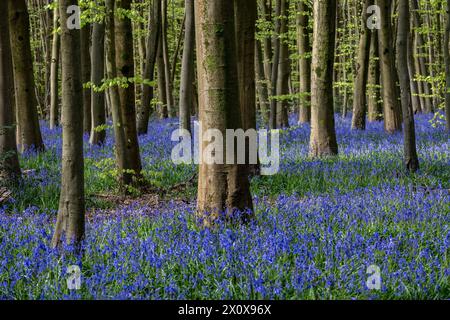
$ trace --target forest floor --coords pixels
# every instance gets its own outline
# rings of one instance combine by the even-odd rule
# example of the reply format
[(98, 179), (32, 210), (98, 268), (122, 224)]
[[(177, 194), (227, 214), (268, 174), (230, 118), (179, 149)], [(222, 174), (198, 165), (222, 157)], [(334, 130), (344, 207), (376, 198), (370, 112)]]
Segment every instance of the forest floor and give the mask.
[[(421, 169), (416, 175), (406, 175), (402, 165), (402, 134), (386, 135), (382, 123), (371, 123), (365, 132), (350, 131), (350, 119), (337, 118), (336, 126), (340, 152), (339, 157), (322, 160), (312, 160), (307, 157), (309, 128), (295, 126), (281, 133), (281, 172), (274, 176), (254, 177), (251, 184), (257, 217), (247, 226), (220, 225), (214, 230), (199, 230), (193, 218), (195, 207), (195, 165), (174, 166), (170, 157), (173, 144), (169, 137), (178, 124), (175, 120), (156, 120), (150, 124), (148, 136), (139, 137), (145, 176), (157, 192), (141, 193), (137, 190), (130, 190), (132, 195), (125, 198), (118, 196), (112, 134), (108, 128), (108, 138), (104, 146), (91, 146), (85, 142), (85, 170), (88, 217), (83, 256), (67, 255), (63, 257), (49, 247), (57, 209), (60, 181), (61, 129), (50, 130), (43, 122), (43, 130), (47, 151), (40, 154), (30, 152), (21, 156), (21, 166), (28, 170), (21, 184), (13, 189), (12, 197), (0, 207), (0, 298), (51, 299), (133, 298), (142, 299), (280, 299), (450, 298), (450, 139), (443, 127), (433, 128), (430, 123), (431, 116), (417, 116), (417, 137)], [(68, 291), (66, 283), (66, 268), (77, 263), (82, 269), (82, 289), (77, 291)], [(380, 268), (381, 290), (370, 290), (366, 284), (368, 277), (367, 268), (374, 265)]]

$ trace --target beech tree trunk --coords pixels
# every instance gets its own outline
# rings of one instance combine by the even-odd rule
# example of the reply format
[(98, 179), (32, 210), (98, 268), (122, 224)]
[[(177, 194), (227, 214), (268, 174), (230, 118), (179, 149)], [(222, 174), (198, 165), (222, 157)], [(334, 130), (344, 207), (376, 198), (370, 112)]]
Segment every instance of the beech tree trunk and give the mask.
[(271, 89), (271, 95), (272, 99), (270, 101), (270, 112), (269, 125), (272, 130), (277, 128), (276, 114), (277, 110), (277, 100), (272, 98), (275, 97), (277, 93), (277, 86), (279, 66), (281, 41), (280, 37), (281, 23), (281, 18), (280, 20), (281, 12), (282, 0), (276, 0), (275, 15), (276, 16), (275, 23), (275, 29), (273, 43), (274, 51), (272, 59), (271, 78), (271, 83), (270, 81)]
[[(205, 133), (208, 129), (218, 129), (226, 140), (225, 129), (242, 128), (242, 122), (239, 110), (239, 92), (237, 72), (237, 58), (234, 15), (234, 6), (230, 5), (228, 0), (199, 0), (195, 2), (196, 22), (197, 63), (199, 85), (199, 117)], [(209, 164), (205, 163), (206, 157), (202, 156), (203, 161), (199, 169), (198, 194), (198, 214), (203, 220), (205, 226), (211, 226), (221, 213), (225, 213), (229, 218), (237, 210), (253, 210), (248, 178), (248, 166), (237, 164), (236, 156), (233, 164)], [(226, 153), (226, 142), (224, 141), (222, 150), (215, 151)], [(203, 141), (202, 146), (206, 147), (207, 143)], [(244, 215), (244, 219), (248, 218), (248, 215)]]
[(379, 38), (380, 60), (382, 80), (382, 92), (384, 108), (384, 122), (385, 132), (392, 133), (401, 130), (401, 108), (400, 110), (398, 91), (396, 87), (396, 72), (392, 36), (391, 13), (391, 0), (377, 0), (377, 3), (381, 10), (381, 28), (379, 31)]
[(59, 115), (58, 84), (59, 64), (60, 56), (59, 58), (60, 46), (60, 36), (56, 30), (58, 29), (59, 11), (58, 9), (55, 9), (53, 17), (53, 27), (54, 29), (52, 45), (51, 62), (50, 88), (50, 129), (52, 129), (59, 125)]
[(299, 124), (309, 123), (311, 119), (311, 57), (310, 59), (311, 50), (309, 30), (309, 18), (310, 10), (308, 4), (303, 0), (298, 1), (297, 16), (297, 44), (299, 57), (299, 91), (300, 95), (299, 116)]
[[(127, 145), (125, 129), (123, 123), (123, 115), (121, 111), (121, 106), (119, 90), (118, 86), (112, 86), (108, 88), (108, 94), (113, 124), (113, 128), (116, 148), (115, 149), (116, 162), (119, 175), (119, 181), (122, 187), (131, 184), (132, 180), (132, 176), (127, 169), (130, 168), (129, 159), (127, 155)], [(116, 56), (115, 19), (114, 20), (115, 0), (106, 0), (105, 31), (106, 70), (108, 80), (117, 78)]]
[[(101, 86), (105, 70), (104, 66), (105, 60), (104, 44), (105, 30), (105, 25), (103, 20), (101, 23), (97, 22), (93, 24), (92, 44), (91, 69), (91, 82), (97, 87)], [(106, 133), (105, 128), (101, 129), (99, 127), (106, 124), (105, 99), (105, 92), (96, 92), (92, 88), (91, 93), (91, 118), (92, 122), (91, 126), (90, 141), (91, 144), (101, 144), (105, 143)]]
[[(125, 133), (126, 143), (126, 150), (127, 162), (129, 166), (128, 171), (132, 173), (134, 177), (139, 178), (141, 174), (142, 167), (141, 162), (137, 131), (136, 119), (135, 96), (134, 83), (129, 83), (127, 88), (119, 87), (120, 105), (120, 109)], [(130, 18), (125, 16), (119, 17), (115, 16), (115, 42), (117, 74), (118, 77), (132, 78), (135, 76), (134, 71), (134, 58), (132, 26)], [(130, 10), (132, 0), (117, 0), (115, 9)]]
[(19, 137), (18, 142), (21, 152), (23, 152), (31, 148), (42, 151), (45, 150), (39, 124), (36, 95), (34, 95), (35, 91), (35, 85), (32, 55), (30, 41), (30, 29), (29, 16), (25, 0), (9, 0), (9, 20), (11, 47), (14, 73), (15, 101)]
[(10, 41), (8, 18), (8, 1), (0, 1), (0, 177), (6, 180), (19, 178), (21, 173), (18, 158), (15, 135), (16, 130), (14, 126), (14, 114), (13, 110), (14, 100), (13, 93), (14, 89), (14, 85), (12, 65), (12, 57)]
[(263, 125), (268, 127), (269, 121), (270, 105), (268, 95), (268, 82), (265, 76), (263, 56), (262, 47), (261, 42), (257, 40), (255, 43), (255, 64), (256, 86), (259, 100), (260, 110), (262, 117)]
[(333, 0), (314, 0), (314, 27), (312, 59), (311, 108), (311, 122), (310, 155), (313, 157), (336, 155), (338, 151), (335, 129), (334, 109), (332, 83), (335, 43), (335, 32), (336, 2)]
[[(81, 28), (81, 64), (82, 80), (82, 84), (88, 83), (90, 80), (90, 69), (91, 65), (90, 60), (90, 25), (88, 24)], [(90, 133), (91, 129), (91, 91), (87, 88), (83, 88), (83, 108), (84, 112), (83, 123), (84, 132)]]
[[(280, 50), (279, 48), (278, 73), (276, 87), (276, 93), (279, 98), (284, 97), (290, 94), (289, 85), (290, 70), (289, 45), (287, 41), (288, 29), (288, 18), (289, 0), (281, 0), (280, 15), (282, 18), (280, 22), (280, 29), (279, 34), (282, 38), (279, 41)], [(276, 128), (284, 128), (289, 126), (288, 119), (288, 111), (289, 105), (287, 99), (283, 98), (277, 101), (276, 110)]]
[[(148, 28), (149, 35), (147, 39), (144, 72), (144, 79), (153, 82), (155, 78), (154, 77), (155, 68), (158, 45), (161, 34), (161, 0), (151, 0)], [(154, 97), (154, 86), (143, 83), (142, 88), (142, 104), (138, 113), (138, 134), (147, 134), (149, 118), (151, 111), (151, 104)]]
[(171, 75), (169, 54), (168, 39), (167, 40), (168, 34), (167, 3), (168, 0), (162, 0), (162, 50), (164, 67), (165, 79), (165, 85), (167, 104), (167, 111), (169, 117), (174, 117), (176, 114), (174, 103), (173, 92), (173, 85), (171, 79), (172, 79)]
[(372, 31), (371, 40), (370, 57), (368, 77), (367, 103), (368, 105), (368, 121), (370, 122), (383, 120), (383, 110), (382, 106), (380, 102), (381, 99), (380, 94), (380, 72), (379, 53), (378, 36), (378, 32), (376, 29)]
[(181, 70), (180, 97), (179, 115), (180, 119), (180, 128), (191, 132), (191, 111), (193, 108), (193, 94), (192, 85), (195, 80), (194, 70), (195, 46), (195, 19), (194, 0), (185, 0), (185, 26), (184, 45)]
[[(84, 236), (85, 226), (84, 170), (83, 145), (83, 118), (82, 81), (80, 66), (81, 62), (80, 47), (80, 30), (75, 29), (69, 30), (66, 23), (61, 24), (61, 48), (62, 70), (62, 120), (63, 134), (61, 184), (61, 189), (58, 214), (52, 241), (52, 247), (59, 247), (64, 236), (66, 243), (79, 245)], [(66, 10), (69, 6), (78, 4), (78, 0), (58, 0), (60, 19), (64, 23), (70, 17)]]
[(445, 105), (446, 125), (447, 130), (450, 131), (450, 2), (448, 0), (446, 10), (446, 24), (444, 42), (445, 43), (444, 50), (445, 69), (446, 77)]
[(362, 14), (358, 54), (356, 66), (356, 76), (354, 82), (353, 106), (352, 125), (352, 129), (365, 130), (366, 124), (366, 100), (367, 82), (370, 52), (370, 45), (371, 33), (366, 25), (370, 15), (366, 12), (371, 3), (371, 0), (365, 0)]
[(396, 50), (399, 77), (401, 92), (401, 97), (402, 115), (404, 127), (403, 129), (404, 137), (404, 159), (406, 168), (411, 172), (416, 172), (419, 168), (419, 163), (416, 148), (416, 142), (414, 120), (414, 115), (411, 100), (410, 82), (407, 59), (408, 41), (410, 23), (409, 0), (399, 0), (399, 10)]

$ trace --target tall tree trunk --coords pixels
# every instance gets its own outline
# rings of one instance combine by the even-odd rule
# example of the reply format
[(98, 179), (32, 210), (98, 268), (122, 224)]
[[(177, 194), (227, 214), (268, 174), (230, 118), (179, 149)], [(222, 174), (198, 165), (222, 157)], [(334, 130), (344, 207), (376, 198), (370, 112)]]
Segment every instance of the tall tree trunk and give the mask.
[[(146, 50), (146, 58), (144, 72), (144, 79), (153, 82), (155, 69), (157, 51), (161, 30), (161, 0), (151, 0), (148, 28), (149, 35), (147, 39)], [(151, 109), (151, 105), (154, 95), (154, 89), (153, 85), (144, 84), (142, 86), (142, 104), (138, 113), (138, 134), (147, 134), (148, 130), (148, 123)]]
[(309, 30), (309, 18), (310, 10), (308, 4), (303, 0), (298, 1), (297, 14), (297, 43), (299, 58), (299, 86), (300, 96), (299, 119), (299, 123), (309, 123), (311, 119), (311, 60), (310, 58), (311, 50)]
[[(239, 110), (239, 92), (237, 72), (237, 61), (234, 16), (234, 6), (230, 6), (229, 0), (199, 0), (195, 2), (196, 20), (197, 65), (199, 84), (199, 97), (200, 119), (204, 132), (210, 129), (218, 129), (225, 138), (225, 129), (235, 129), (243, 127)], [(238, 165), (235, 155), (234, 164), (208, 164), (203, 154), (199, 170), (198, 193), (198, 215), (204, 219), (205, 226), (211, 226), (221, 213), (225, 213), (229, 216), (236, 210), (253, 210), (248, 178), (248, 167), (244, 165)], [(222, 150), (216, 150), (226, 155), (226, 141), (224, 141)], [(206, 147), (207, 143), (203, 141), (202, 146)]]
[(370, 57), (368, 77), (368, 90), (367, 94), (368, 114), (368, 122), (381, 121), (383, 118), (383, 113), (382, 106), (380, 102), (380, 68), (379, 59), (378, 32), (376, 29), (372, 31), (371, 40)]
[(275, 21), (275, 30), (273, 42), (274, 51), (272, 59), (271, 82), (271, 94), (270, 115), (269, 124), (271, 129), (277, 129), (276, 117), (277, 105), (277, 100), (273, 99), (277, 93), (277, 86), (279, 66), (281, 41), (280, 37), (281, 21), (280, 17), (281, 13), (282, 0), (276, 0), (276, 4), (275, 13), (276, 16)]
[(25, 0), (9, 0), (9, 16), (12, 56), (14, 72), (15, 94), (15, 100), (19, 138), (18, 144), (23, 152), (30, 148), (34, 148), (37, 150), (44, 150), (44, 146), (40, 130), (36, 98), (34, 94), (35, 90), (35, 85), (32, 55), (30, 41), (30, 30), (29, 17), (27, 7)]
[(12, 64), (12, 57), (10, 41), (8, 18), (8, 1), (0, 1), (0, 174), (2, 179), (14, 179), (20, 176), (20, 170), (16, 144), (14, 122), (14, 114), (13, 110), (14, 100), (13, 94), (14, 88), (14, 84)]
[[(91, 68), (90, 59), (90, 25), (88, 24), (81, 28), (81, 64), (82, 80), (82, 84), (88, 83), (90, 80), (90, 66)], [(84, 112), (83, 123), (84, 132), (90, 133), (91, 129), (91, 91), (87, 88), (83, 88), (83, 108)]]
[[(288, 35), (288, 18), (289, 0), (281, 0), (280, 15), (282, 18), (280, 24), (280, 31), (279, 33), (281, 37), (279, 46), (280, 46), (279, 60), (278, 65), (278, 75), (276, 85), (276, 93), (278, 97), (286, 97), (289, 93), (290, 62), (289, 53), (289, 46), (287, 37)], [(289, 127), (288, 118), (288, 111), (289, 105), (287, 99), (284, 98), (277, 100), (276, 117), (276, 124), (277, 128)]]
[(313, 48), (312, 55), (311, 120), (310, 155), (316, 157), (335, 155), (338, 153), (338, 148), (335, 130), (334, 109), (332, 89), (332, 79), (333, 73), (334, 55), (336, 3), (334, 0), (324, 0), (326, 1), (314, 0), (314, 23)]
[(60, 36), (57, 30), (58, 30), (59, 10), (55, 9), (53, 20), (53, 27), (54, 31), (53, 35), (52, 48), (50, 84), (50, 129), (55, 128), (59, 123), (59, 111), (58, 96), (59, 98), (58, 89), (58, 84), (59, 64), (60, 40)]
[(449, 132), (450, 130), (450, 1), (447, 1), (446, 14), (446, 26), (444, 36), (444, 52), (445, 68), (446, 80), (445, 103), (446, 127)]
[[(409, 77), (410, 81), (411, 99), (413, 109), (414, 113), (418, 113), (422, 111), (421, 103), (419, 98), (418, 83), (414, 79), (416, 72), (414, 62), (414, 54), (413, 37), (413, 33), (409, 32), (408, 36), (407, 49), (407, 60)], [(411, 28), (412, 31), (412, 25)]]
[(163, 43), (162, 36), (158, 40), (157, 58), (158, 92), (158, 97), (161, 104), (160, 107), (160, 118), (168, 118), (168, 106), (166, 80), (165, 68), (164, 64)]
[[(127, 161), (129, 165), (128, 171), (132, 172), (135, 177), (140, 177), (142, 168), (138, 141), (136, 121), (135, 96), (134, 83), (128, 83), (128, 88), (119, 88), (120, 106), (125, 133), (126, 141), (126, 150)], [(134, 58), (132, 27), (130, 18), (125, 16), (119, 17), (115, 16), (115, 36), (117, 76), (120, 77), (130, 78), (134, 77)], [(115, 9), (130, 10), (132, 0), (117, 0)]]
[[(62, 70), (62, 120), (63, 134), (61, 186), (58, 215), (52, 241), (53, 248), (59, 246), (64, 235), (67, 243), (79, 244), (84, 236), (85, 226), (84, 170), (83, 147), (83, 125), (82, 98), (82, 86), (80, 65), (81, 61), (80, 50), (80, 31), (76, 29), (70, 30), (65, 23), (61, 23), (61, 48)], [(59, 0), (59, 12), (62, 22), (66, 22), (69, 17), (67, 10), (69, 6), (78, 4), (78, 0)]]
[(269, 122), (270, 105), (268, 95), (268, 82), (265, 76), (263, 56), (262, 47), (261, 42), (257, 40), (255, 43), (256, 48), (255, 49), (255, 64), (256, 86), (260, 105), (263, 124), (264, 126), (268, 126)]
[(162, 51), (164, 64), (165, 82), (165, 86), (167, 102), (167, 109), (169, 117), (174, 117), (176, 113), (174, 104), (173, 91), (173, 85), (171, 81), (172, 77), (171, 78), (170, 61), (169, 57), (168, 36), (168, 29), (167, 8), (167, 4), (168, 0), (162, 0)]
[(192, 84), (195, 80), (194, 70), (195, 46), (195, 19), (194, 0), (185, 0), (185, 26), (184, 47), (183, 52), (181, 72), (179, 117), (180, 117), (180, 128), (191, 132), (191, 111), (193, 108), (193, 95)]
[[(273, 54), (272, 49), (272, 39), (270, 36), (266, 36), (263, 41), (264, 47), (263, 53), (264, 55), (263, 61), (264, 67), (264, 76), (266, 81), (270, 81), (272, 73), (272, 58)], [(261, 17), (264, 21), (270, 25), (272, 24), (272, 16), (271, 11), (272, 9), (271, 4), (272, 0), (269, 0), (270, 6), (267, 5), (268, 1), (266, 0), (258, 0), (257, 5), (258, 3), (258, 9), (261, 13)]]
[(391, 133), (401, 130), (401, 120), (400, 113), (401, 111), (399, 103), (398, 91), (396, 87), (396, 75), (395, 62), (392, 38), (391, 11), (391, 0), (377, 0), (377, 3), (381, 10), (381, 28), (379, 31), (379, 40), (380, 58), (382, 81), (382, 92), (384, 108), (384, 126), (386, 132)]
[(366, 25), (370, 15), (367, 13), (367, 9), (372, 2), (369, 0), (365, 0), (363, 8), (360, 33), (359, 46), (356, 67), (356, 76), (354, 82), (353, 106), (352, 125), (352, 129), (365, 130), (366, 124), (366, 94), (370, 52), (370, 45), (371, 33)]
[[(416, 31), (417, 53), (416, 51), (419, 67), (420, 75), (423, 77), (428, 77), (429, 73), (426, 66), (425, 56), (425, 44), (422, 33), (420, 31)], [(430, 84), (426, 81), (422, 81), (418, 84), (422, 87), (420, 90), (423, 97), (423, 101), (424, 103), (423, 107), (423, 111), (428, 113), (432, 112), (433, 106), (432, 107), (431, 91)], [(419, 9), (419, 5), (418, 0), (411, 0), (414, 25), (417, 28), (422, 28), (423, 26), (422, 20), (420, 16)]]
[[(105, 26), (103, 21), (94, 23), (93, 28), (92, 41), (91, 74), (91, 82), (97, 87), (101, 86), (104, 75), (104, 69), (105, 57), (104, 46)], [(106, 134), (105, 128), (100, 127), (106, 123), (105, 102), (105, 92), (97, 92), (92, 89), (91, 92), (91, 117), (92, 123), (91, 127), (90, 140), (90, 144), (102, 144), (105, 142)]]
[(400, 82), (401, 94), (401, 102), (404, 127), (404, 159), (406, 168), (413, 173), (419, 169), (419, 163), (416, 148), (416, 143), (413, 108), (412, 109), (411, 98), (410, 83), (407, 60), (408, 40), (410, 24), (409, 0), (399, 0), (399, 9), (398, 28), (396, 54), (397, 54), (398, 73)]
[[(116, 86), (111, 86), (108, 90), (108, 94), (113, 123), (113, 127), (116, 149), (115, 147), (115, 152), (117, 167), (119, 172), (119, 176), (121, 187), (131, 184), (132, 180), (132, 176), (127, 169), (130, 168), (127, 152), (127, 143), (125, 129), (123, 125), (123, 116), (121, 110), (119, 88)], [(117, 77), (116, 56), (115, 19), (114, 21), (115, 0), (106, 0), (105, 31), (106, 72), (108, 79), (114, 79)]]
[(255, 73), (255, 40), (257, 13), (257, 7), (256, 0), (248, 0), (244, 1), (234, 0), (235, 10), (236, 37), (237, 47), (237, 56), (239, 57), (237, 61), (238, 69), (239, 93), (239, 98), (242, 124), (244, 130), (252, 129), (256, 129), (256, 96)]

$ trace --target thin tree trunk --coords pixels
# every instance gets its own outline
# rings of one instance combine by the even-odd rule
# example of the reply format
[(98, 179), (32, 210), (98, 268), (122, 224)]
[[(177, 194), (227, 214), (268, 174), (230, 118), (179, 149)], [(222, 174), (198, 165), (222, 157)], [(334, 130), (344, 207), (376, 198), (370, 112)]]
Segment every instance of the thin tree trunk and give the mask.
[(444, 51), (445, 68), (446, 80), (445, 103), (446, 127), (449, 132), (450, 130), (450, 2), (448, 0), (446, 10), (446, 26), (444, 36), (444, 44), (445, 42)]
[(298, 2), (297, 25), (297, 44), (299, 57), (299, 90), (300, 96), (299, 119), (299, 124), (309, 123), (311, 119), (311, 57), (310, 59), (311, 50), (309, 30), (309, 18), (310, 10), (308, 4), (302, 0)]
[[(90, 25), (88, 24), (81, 28), (81, 64), (82, 80), (82, 84), (88, 83), (90, 80), (90, 69), (91, 65), (90, 60)], [(91, 91), (87, 88), (83, 88), (83, 111), (84, 115), (83, 119), (83, 124), (84, 132), (90, 133), (91, 129)]]
[(8, 18), (8, 1), (0, 1), (0, 174), (3, 179), (15, 179), (21, 175), (16, 145), (13, 108), (14, 102), (13, 92), (14, 90), (14, 84), (12, 64), (12, 57), (10, 41)]
[(168, 0), (162, 0), (162, 51), (164, 64), (165, 82), (165, 86), (167, 102), (167, 109), (169, 117), (174, 117), (176, 113), (174, 104), (173, 91), (173, 85), (171, 81), (172, 77), (171, 78), (170, 62), (169, 58), (168, 35), (167, 33), (168, 29), (167, 8), (167, 4)]
[(268, 83), (265, 77), (263, 57), (262, 47), (261, 42), (257, 40), (255, 43), (256, 48), (255, 49), (255, 64), (256, 86), (261, 109), (262, 120), (264, 126), (268, 126), (269, 122), (270, 105), (268, 95)]
[[(418, 113), (421, 112), (421, 103), (419, 98), (418, 83), (414, 79), (416, 72), (414, 62), (414, 58), (413, 33), (409, 31), (408, 37), (407, 48), (408, 46), (407, 52), (407, 56), (408, 70), (410, 82), (411, 98), (412, 105), (414, 113)], [(412, 31), (412, 25), (411, 28)]]
[(53, 22), (53, 29), (54, 29), (52, 45), (51, 71), (50, 82), (50, 130), (58, 126), (59, 122), (58, 85), (59, 62), (60, 40), (60, 36), (57, 31), (58, 27), (59, 14), (59, 10), (55, 9), (54, 13)]
[[(145, 64), (144, 79), (153, 82), (155, 69), (157, 51), (161, 30), (161, 0), (152, 0), (150, 5), (149, 26), (149, 35), (147, 39), (146, 50), (146, 59)], [(145, 83), (142, 86), (142, 104), (138, 113), (138, 134), (146, 134), (148, 131), (148, 125), (152, 101), (154, 96), (154, 89), (153, 85), (149, 85)]]
[(369, 16), (367, 9), (372, 2), (369, 0), (365, 0), (363, 8), (360, 32), (359, 46), (356, 67), (356, 76), (354, 82), (352, 125), (352, 129), (365, 130), (366, 124), (366, 100), (367, 82), (370, 57), (370, 45), (371, 33), (366, 26)]
[(399, 0), (399, 14), (398, 23), (397, 46), (396, 52), (397, 56), (398, 72), (400, 82), (401, 94), (401, 101), (404, 129), (404, 159), (406, 168), (411, 172), (416, 172), (419, 168), (419, 163), (416, 148), (416, 143), (413, 110), (411, 102), (410, 81), (409, 76), (407, 59), (408, 39), (410, 24), (409, 0)]
[[(229, 0), (197, 0), (195, 8), (196, 12), (196, 20), (197, 65), (199, 85), (200, 120), (205, 131), (209, 129), (218, 129), (224, 138), (226, 129), (235, 129), (243, 127), (240, 117), (239, 106), (235, 101), (239, 101), (239, 92), (237, 72), (237, 61), (234, 16), (234, 6), (230, 6)], [(235, 157), (234, 164), (206, 164), (206, 157), (202, 156), (203, 160), (199, 167), (198, 198), (197, 208), (199, 217), (204, 218), (204, 226), (211, 226), (221, 213), (225, 213), (229, 218), (237, 210), (253, 210), (248, 178), (248, 167), (244, 165), (238, 165)], [(221, 152), (226, 155), (226, 141), (224, 141)], [(203, 147), (206, 147), (206, 142), (202, 142)], [(212, 25), (215, 31), (211, 32)]]
[(281, 0), (280, 16), (283, 17), (280, 23), (280, 36), (283, 38), (279, 40), (280, 42), (280, 50), (278, 66), (278, 75), (276, 85), (276, 93), (279, 98), (284, 97), (277, 100), (276, 117), (276, 124), (277, 128), (289, 127), (288, 118), (288, 109), (289, 107), (288, 100), (283, 98), (290, 94), (289, 93), (290, 61), (289, 54), (289, 45), (287, 41), (288, 23), (288, 18), (289, 0)]
[(271, 94), (270, 115), (269, 124), (271, 129), (276, 129), (277, 127), (276, 119), (277, 103), (276, 99), (274, 99), (277, 93), (277, 85), (278, 77), (280, 53), (281, 41), (280, 36), (281, 22), (280, 20), (282, 0), (276, 0), (276, 5), (275, 14), (276, 16), (275, 23), (274, 46), (274, 51), (272, 63), (271, 80)]
[[(105, 26), (103, 21), (94, 23), (93, 28), (92, 41), (93, 45), (92, 47), (91, 70), (91, 81), (95, 86), (99, 87), (101, 86), (104, 73), (105, 54), (104, 49)], [(90, 144), (102, 144), (105, 142), (106, 134), (106, 129), (100, 127), (106, 124), (105, 101), (105, 92), (97, 92), (92, 89), (91, 92), (91, 114), (92, 121), (90, 137)]]
[(326, 1), (314, 0), (314, 38), (312, 56), (311, 119), (310, 156), (315, 157), (334, 155), (338, 154), (338, 148), (335, 130), (334, 109), (332, 89), (332, 79), (333, 73), (334, 55), (336, 3), (334, 0), (324, 0)]
[(168, 106), (166, 84), (166, 78), (164, 62), (163, 47), (162, 35), (158, 40), (157, 54), (158, 86), (158, 94), (161, 105), (160, 106), (160, 118), (168, 118)]
[(180, 123), (180, 128), (191, 132), (191, 111), (193, 108), (193, 95), (192, 84), (195, 79), (194, 70), (195, 46), (195, 31), (194, 0), (185, 0), (185, 33), (183, 54), (181, 72), (180, 95), (180, 105), (179, 109)]
[(369, 64), (367, 101), (368, 107), (368, 121), (370, 122), (383, 120), (383, 111), (382, 106), (380, 102), (381, 99), (380, 94), (380, 72), (379, 55), (378, 36), (378, 32), (376, 29), (372, 31), (371, 39), (370, 60)]
[(42, 151), (45, 150), (39, 124), (37, 102), (34, 94), (35, 90), (35, 85), (32, 56), (30, 41), (29, 18), (27, 7), (25, 0), (9, 0), (9, 16), (12, 56), (14, 72), (15, 94), (15, 99), (19, 137), (18, 143), (22, 152), (31, 148)]
[[(59, 247), (64, 236), (67, 243), (79, 245), (84, 236), (85, 228), (84, 170), (83, 147), (83, 112), (80, 112), (83, 106), (81, 72), (79, 67), (81, 63), (80, 48), (80, 31), (76, 29), (69, 30), (66, 23), (61, 23), (62, 91), (62, 120), (63, 134), (61, 184), (61, 189), (58, 214), (52, 241), (52, 247)], [(59, 0), (59, 13), (62, 21), (67, 21), (68, 17), (67, 8), (71, 5), (78, 5), (78, 0)]]

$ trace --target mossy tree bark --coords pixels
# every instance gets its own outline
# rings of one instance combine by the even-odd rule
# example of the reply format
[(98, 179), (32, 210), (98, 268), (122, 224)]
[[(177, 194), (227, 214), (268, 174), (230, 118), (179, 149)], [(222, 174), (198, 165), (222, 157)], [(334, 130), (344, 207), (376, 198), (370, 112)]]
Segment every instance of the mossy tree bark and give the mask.
[[(79, 67), (81, 62), (80, 47), (80, 30), (68, 28), (66, 23), (61, 23), (61, 48), (62, 70), (62, 122), (63, 134), (61, 184), (61, 189), (58, 214), (52, 241), (52, 247), (59, 247), (64, 236), (67, 243), (79, 245), (84, 236), (85, 226), (84, 170), (83, 147), (83, 116), (82, 83), (81, 71)], [(58, 0), (60, 20), (64, 22), (70, 17), (66, 9), (72, 5), (78, 5), (78, 0)]]
[(336, 2), (333, 0), (320, 1), (321, 0), (314, 0), (314, 27), (312, 59), (311, 107), (311, 121), (310, 154), (313, 157), (318, 157), (336, 155), (338, 151), (335, 129), (333, 94), (332, 86), (335, 43)]
[(16, 145), (13, 107), (14, 103), (14, 99), (13, 95), (14, 85), (12, 65), (12, 57), (10, 41), (8, 18), (8, 1), (0, 1), (0, 173), (2, 178), (11, 179), (15, 179), (21, 175)]
[(8, 0), (9, 4), (9, 22), (11, 42), (11, 46), (14, 74), (15, 100), (19, 138), (18, 143), (22, 152), (30, 148), (34, 148), (41, 151), (45, 149), (40, 129), (38, 116), (37, 103), (35, 92), (35, 83), (33, 67), (33, 61), (30, 42), (30, 29), (29, 16), (25, 0)]
[[(197, 0), (195, 4), (196, 19), (197, 67), (199, 83), (199, 116), (204, 131), (211, 129), (218, 129), (224, 138), (223, 150), (216, 150), (226, 155), (226, 129), (235, 129), (242, 128), (242, 122), (239, 110), (239, 90), (237, 72), (238, 68), (237, 63), (234, 12), (234, 6), (230, 6), (229, 0)], [(234, 164), (209, 164), (205, 162), (206, 158), (201, 154), (203, 160), (199, 167), (198, 198), (197, 206), (198, 214), (203, 220), (205, 226), (211, 226), (222, 212), (229, 216), (237, 210), (244, 211), (248, 208), (251, 212), (253, 208), (248, 178), (248, 167), (244, 165), (238, 165), (235, 154)], [(203, 141), (202, 146), (206, 147), (207, 143)]]

